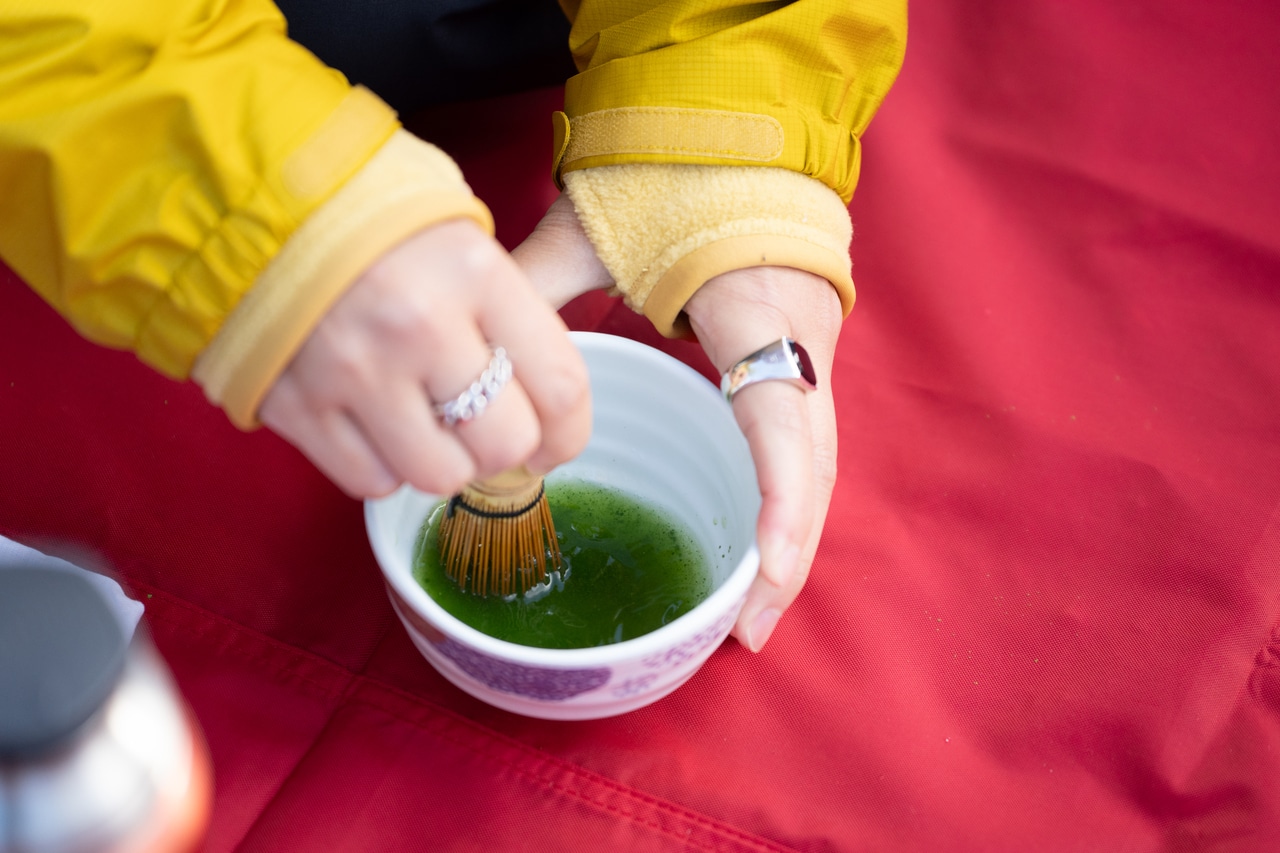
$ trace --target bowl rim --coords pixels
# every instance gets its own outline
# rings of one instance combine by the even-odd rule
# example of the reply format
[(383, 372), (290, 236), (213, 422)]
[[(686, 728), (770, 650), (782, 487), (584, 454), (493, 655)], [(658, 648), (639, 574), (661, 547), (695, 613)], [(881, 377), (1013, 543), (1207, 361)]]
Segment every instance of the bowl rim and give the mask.
[[(466, 624), (440, 606), (413, 577), (412, 570), (397, 549), (376, 535), (380, 512), (407, 491), (417, 493), (431, 500), (445, 501), (444, 497), (422, 492), (406, 483), (388, 496), (364, 500), (366, 534), (381, 573), (399, 597), (441, 634), (486, 655), (514, 663), (557, 669), (592, 668), (640, 659), (672, 648), (712, 626), (744, 596), (759, 570), (760, 555), (754, 530), (748, 548), (723, 581), (706, 599), (674, 621), (639, 637), (603, 646), (567, 649), (552, 649), (520, 645), (493, 637)], [(671, 375), (671, 379), (719, 404), (740, 437), (737, 424), (718, 390), (701, 373), (660, 350), (625, 337), (593, 332), (570, 332), (570, 336), (580, 348), (625, 351), (637, 354)]]

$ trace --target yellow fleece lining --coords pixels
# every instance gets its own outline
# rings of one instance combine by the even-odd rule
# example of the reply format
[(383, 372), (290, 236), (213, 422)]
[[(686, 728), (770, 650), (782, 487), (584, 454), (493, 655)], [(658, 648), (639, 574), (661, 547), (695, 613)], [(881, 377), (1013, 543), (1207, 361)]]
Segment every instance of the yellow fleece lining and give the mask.
[(675, 164), (626, 164), (573, 171), (564, 175), (566, 187), (584, 229), (629, 307), (647, 315), (664, 335), (682, 334), (677, 321), (686, 301), (707, 279), (731, 270), (763, 265), (796, 267), (825, 277), (837, 288), (846, 315), (852, 309), (854, 294), (848, 251), (853, 232), (847, 208), (833, 189), (805, 175), (780, 168)]
[(492, 234), (493, 221), (486, 207), (474, 197), (453, 161), (438, 149), (399, 129), (363, 168), (300, 226), (262, 273), (195, 364), (193, 375), (211, 401), (222, 406), (235, 424), (246, 429), (257, 426), (256, 412), (261, 400), (325, 313), (355, 279), (387, 250), (423, 228), (451, 218), (471, 218)]
[(847, 317), (854, 305), (855, 292), (850, 273), (847, 253), (833, 253), (807, 241), (785, 236), (754, 235), (747, 237), (731, 237), (705, 245), (682, 258), (665, 273), (650, 294), (643, 307), (643, 313), (660, 333), (667, 337), (685, 337), (691, 332), (682, 310), (695, 292), (710, 279), (727, 272), (759, 266), (789, 267), (810, 272), (825, 278), (833, 284), (841, 301), (843, 314)]

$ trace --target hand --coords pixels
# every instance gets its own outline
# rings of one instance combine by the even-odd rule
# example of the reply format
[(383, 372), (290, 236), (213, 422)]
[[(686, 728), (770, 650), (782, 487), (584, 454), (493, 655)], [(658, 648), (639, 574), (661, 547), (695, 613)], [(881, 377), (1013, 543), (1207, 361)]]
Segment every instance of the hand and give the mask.
[[(351, 286), (320, 322), (265, 398), (259, 412), (262, 422), (296, 446), (343, 490), (355, 498), (387, 495), (405, 481), (430, 494), (453, 494), (471, 481), (524, 463), (540, 474), (573, 457), (585, 446), (592, 426), (586, 368), (560, 320), (500, 245), (469, 220), (453, 220), (425, 229), (387, 252)], [(515, 376), (479, 418), (446, 428), (433, 411), (433, 404), (448, 401), (467, 388), (490, 362), (490, 345), (506, 347)]]
[[(734, 399), (734, 414), (749, 442), (763, 498), (757, 529), (762, 565), (732, 633), (752, 651), (759, 651), (806, 581), (825, 520), (836, 475), (836, 424), (830, 377), (842, 316), (838, 297), (828, 281), (810, 273), (783, 267), (756, 267), (719, 275), (700, 288), (684, 309), (712, 364), (722, 371), (750, 353), (786, 335), (800, 342), (812, 357), (819, 389), (809, 393), (781, 382), (758, 383), (741, 391)], [(558, 308), (582, 293), (614, 284), (583, 231), (570, 200), (562, 194), (529, 238), (512, 252), (540, 292)]]
[(564, 193), (556, 199), (530, 235), (512, 251), (512, 257), (527, 275), (537, 291), (555, 308), (559, 309), (576, 297), (590, 291), (613, 286), (614, 281), (595, 251), (579, 220), (571, 199)]
[(799, 593), (808, 576), (825, 521), (836, 476), (836, 421), (830, 379), (842, 314), (838, 295), (826, 279), (793, 268), (755, 267), (719, 275), (700, 287), (684, 308), (700, 343), (717, 369), (723, 372), (743, 357), (786, 335), (801, 343), (812, 357), (818, 388), (810, 393), (784, 382), (761, 382), (742, 389), (733, 400), (734, 414), (749, 443), (763, 500), (756, 528), (761, 556), (761, 566), (732, 633), (751, 650), (759, 651), (771, 635), (779, 619)]

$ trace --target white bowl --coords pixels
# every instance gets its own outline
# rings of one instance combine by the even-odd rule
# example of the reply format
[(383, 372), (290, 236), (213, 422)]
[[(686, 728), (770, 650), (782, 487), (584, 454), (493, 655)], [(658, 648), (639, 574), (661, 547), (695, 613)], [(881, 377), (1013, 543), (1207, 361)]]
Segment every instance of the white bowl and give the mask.
[(412, 577), (413, 551), (424, 518), (443, 499), (405, 486), (389, 496), (364, 503), (367, 532), (396, 611), (418, 649), (442, 675), (469, 694), (507, 711), (548, 719), (591, 719), (621, 714), (657, 701), (688, 680), (726, 637), (736, 619), (760, 563), (754, 532), (761, 499), (748, 446), (719, 391), (696, 371), (660, 351), (628, 339), (593, 333), (572, 333), (589, 369), (594, 411), (593, 433), (584, 453), (547, 476), (550, 486), (561, 480), (586, 481), (623, 490), (682, 518), (701, 544), (713, 574), (714, 592), (690, 612), (646, 635), (607, 646), (576, 649), (539, 649), (496, 639), (466, 625), (439, 606)]

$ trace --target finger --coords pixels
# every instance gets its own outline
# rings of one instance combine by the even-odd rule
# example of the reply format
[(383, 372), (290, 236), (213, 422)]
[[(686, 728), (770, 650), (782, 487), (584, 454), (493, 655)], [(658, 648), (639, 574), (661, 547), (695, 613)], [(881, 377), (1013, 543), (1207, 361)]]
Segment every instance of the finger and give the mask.
[(471, 420), (453, 425), (452, 431), (470, 452), (476, 478), (484, 478), (512, 468), (528, 459), (538, 447), (541, 433), (535, 410), (519, 381), (513, 378), (486, 407), (482, 413)]
[[(481, 442), (479, 468), (491, 468), (486, 456), (526, 462), (533, 470), (546, 471), (576, 455), (585, 444), (590, 432), (590, 405), (585, 366), (557, 313), (535, 292), (524, 273), (498, 243), (471, 226), (447, 223), (423, 233), (420, 245), (443, 256), (434, 273), (456, 285), (443, 294), (425, 295), (404, 310), (413, 312), (392, 325), (397, 329), (410, 330), (417, 344), (417, 369), (430, 378), (427, 384), (433, 400), (440, 402), (450, 399), (472, 382), (489, 359), (489, 344), (505, 347), (512, 362), (517, 385), (522, 387), (531, 408), (530, 418), (510, 424), (506, 444), (489, 440), (492, 432), (477, 425), (484, 421), (486, 427), (500, 419), (488, 414), (462, 433), (474, 433)], [(534, 457), (523, 461), (530, 425), (536, 429)], [(396, 345), (404, 349), (409, 342), (400, 340)], [(508, 411), (518, 420), (521, 413)]]
[(591, 431), (591, 406), (587, 370), (581, 356), (573, 345), (559, 316), (529, 288), (512, 286), (506, 289), (504, 298), (484, 300), (478, 307), (480, 329), (489, 340), (502, 342), (510, 354), (516, 376), (536, 414), (540, 429), (538, 448), (526, 463), (534, 471), (545, 472), (576, 456), (586, 444)]
[[(358, 399), (353, 408), (381, 455), (405, 479), (421, 490), (451, 495), (472, 479), (495, 473), (523, 460), (537, 444), (539, 433), (534, 410), (515, 381), (499, 391), (492, 409), (471, 423), (443, 425), (434, 409), (468, 392), (490, 366), (495, 352), (475, 322), (476, 303), (489, 298), (489, 280), (510, 276), (514, 268), (499, 245), (469, 223), (445, 223), (416, 236), (410, 251), (395, 255), (365, 276), (372, 286), (360, 306), (366, 327), (374, 329), (367, 351), (359, 348), (345, 360), (338, 356), (345, 388)], [(424, 258), (430, 261), (430, 276), (423, 277)]]
[(430, 406), (433, 394), (444, 400), (472, 382), (466, 354), (471, 352), (472, 364), (487, 364), (490, 352), (474, 327), (451, 318), (465, 315), (451, 300), (432, 301), (395, 298), (400, 291), (385, 292), (389, 282), (398, 281), (385, 269), (348, 294), (339, 308), (350, 310), (340, 318), (328, 317), (317, 327), (289, 371), (297, 380), (299, 392), (317, 414), (330, 408), (345, 411), (398, 482), (406, 480), (422, 491), (449, 495), (476, 472), (470, 452), (457, 435), (441, 428)]
[(782, 615), (789, 609), (807, 583), (821, 535), (825, 513), (816, 513), (808, 541), (801, 553), (798, 565), (784, 587), (777, 586), (765, 574), (758, 574), (748, 591), (747, 596), (732, 633), (741, 643), (754, 652), (759, 652), (769, 640)]
[(804, 572), (812, 558), (810, 538), (815, 527), (814, 510), (813, 445), (808, 402), (803, 391), (786, 383), (766, 382), (747, 387), (735, 396), (733, 409), (749, 445), (756, 469), (762, 500), (757, 526), (757, 540), (761, 555), (761, 565), (754, 596), (749, 596), (738, 621), (744, 628), (748, 647), (756, 651), (763, 646), (777, 621), (803, 583)]
[(320, 413), (313, 413), (306, 405), (298, 387), (286, 377), (277, 382), (260, 407), (259, 416), (263, 424), (292, 444), (349, 496), (359, 499), (385, 496), (399, 486), (401, 481), (383, 461), (358, 425), (341, 409), (327, 409)]
[(470, 451), (455, 433), (445, 429), (435, 415), (426, 390), (410, 376), (393, 382), (372, 386), (355, 401), (352, 409), (360, 427), (376, 451), (396, 476), (425, 492), (445, 495), (454, 493), (475, 476), (477, 468)]
[(786, 587), (777, 587), (763, 574), (757, 575), (749, 589), (742, 609), (731, 633), (752, 652), (759, 652), (769, 640), (782, 616), (798, 596), (805, 583), (809, 562), (805, 562), (805, 568), (796, 572)]
[(747, 599), (732, 632), (749, 649), (758, 652), (769, 639), (780, 617), (793, 603), (807, 582), (822, 535), (836, 475), (836, 439), (834, 401), (825, 384), (821, 389), (806, 395), (812, 441), (813, 479), (813, 505), (811, 526), (797, 566), (785, 586), (778, 586), (763, 573), (758, 575), (748, 592)]
[(734, 399), (734, 413), (748, 442), (755, 465), (763, 504), (757, 522), (757, 534), (761, 555), (761, 572), (776, 586), (785, 587), (795, 570), (813, 524), (813, 450), (808, 407), (803, 391), (784, 382), (764, 382), (743, 389)]

